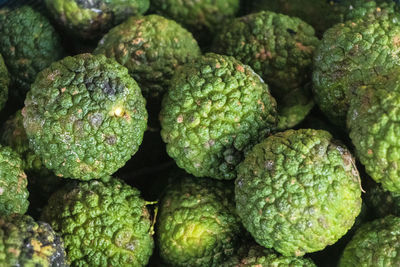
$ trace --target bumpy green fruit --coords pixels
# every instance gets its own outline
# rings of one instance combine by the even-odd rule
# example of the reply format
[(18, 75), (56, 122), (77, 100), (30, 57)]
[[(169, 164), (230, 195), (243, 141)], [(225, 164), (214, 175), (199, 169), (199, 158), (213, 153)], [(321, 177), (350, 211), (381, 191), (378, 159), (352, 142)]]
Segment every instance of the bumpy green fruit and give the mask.
[(247, 154), (245, 159), (238, 167), (238, 175), (235, 194), (237, 209), (244, 225), (258, 243), (268, 248), (273, 248), (284, 255), (289, 256), (300, 256), (306, 253), (321, 250), (334, 243), (350, 229), (361, 209), (361, 193), (359, 176), (355, 164), (355, 160), (345, 146), (336, 143), (328, 132), (309, 129), (291, 130), (270, 136), (256, 146)]
[(390, 216), (367, 223), (357, 230), (351, 241), (347, 245), (340, 260), (339, 267), (363, 267), (372, 266), (377, 267), (396, 266), (400, 266), (400, 218), (390, 215)]
[(70, 184), (53, 194), (43, 212), (42, 219), (50, 224), (56, 232), (60, 233), (64, 241), (68, 259), (73, 266), (145, 266), (151, 256), (153, 247), (153, 240), (151, 234), (151, 223), (145, 201), (140, 198), (140, 193), (137, 189), (133, 188), (114, 178), (110, 177), (108, 181), (93, 181)]
[(18, 266), (35, 267), (39, 266), (44, 267), (61, 267), (68, 266), (62, 240), (47, 223), (41, 222), (35, 222), (31, 217), (24, 215), (16, 215), (0, 217), (0, 266)]
[(243, 229), (242, 229), (239, 217), (237, 216), (234, 204), (234, 192), (232, 183), (223, 182), (210, 179), (200, 179), (184, 174), (172, 181), (172, 183), (166, 190), (160, 202), (159, 213), (157, 221), (157, 242), (160, 250), (160, 254), (164, 261), (172, 266), (220, 266), (230, 256), (234, 254), (240, 240)]
[(235, 166), (241, 162), (244, 152), (276, 126), (277, 119), (275, 99), (269, 94), (268, 87), (252, 69), (231, 57), (214, 54), (210, 53), (178, 69), (171, 82), (171, 86), (164, 97), (160, 117), (162, 129), (161, 134), (163, 139), (167, 144), (167, 152), (177, 162), (178, 166), (197, 177), (209, 177), (219, 179), (234, 179), (236, 175)]
[(359, 160), (365, 167), (367, 172), (376, 182), (381, 183), (384, 189), (393, 192), (400, 193), (400, 167), (398, 163), (400, 158), (400, 143), (398, 137), (397, 130), (399, 126), (398, 119), (400, 115), (400, 87), (399, 70), (389, 75), (388, 79), (376, 80), (375, 84), (360, 86), (351, 97), (351, 102), (348, 114), (347, 122), (350, 133), (350, 137), (355, 147)]
[(170, 80), (173, 74), (179, 66), (200, 55), (201, 53), (197, 43), (192, 34), (175, 22), (156, 15), (143, 16), (131, 17), (125, 22), (117, 26), (104, 36), (93, 53), (102, 54), (115, 59), (121, 64), (128, 68), (130, 74), (139, 84), (145, 96), (156, 96), (161, 95), (165, 92), (169, 85)]
[(18, 154), (14, 152), (11, 148), (7, 147), (0, 147), (0, 215), (6, 215), (14, 213), (18, 213), (23, 214), (27, 211), (29, 205), (28, 198), (29, 194), (27, 188), (27, 177), (22, 168), (22, 162)]
[(0, 110), (3, 108), (8, 98), (8, 88), (10, 81), (10, 79), (8, 71), (4, 63), (4, 61), (2, 56), (0, 53)]
[(391, 214), (396, 216), (400, 216), (400, 195), (396, 194), (386, 191), (378, 184), (373, 184), (366, 192), (365, 200), (368, 206), (374, 215), (378, 218), (384, 217)]
[(68, 31), (73, 34), (85, 39), (91, 39), (96, 38), (107, 32), (112, 27), (122, 22), (126, 19), (131, 16), (145, 13), (148, 9), (150, 4), (149, 0), (75, 0), (44, 0), (46, 5), (54, 19)]
[(53, 27), (47, 19), (38, 12), (27, 6), (22, 7), (14, 10), (0, 9), (0, 52), (3, 56), (15, 88), (9, 92), (21, 101), (24, 99), (26, 93), (36, 77), (37, 73), (47, 67), (53, 62), (61, 58), (63, 54), (63, 49), (58, 35)]
[(400, 56), (400, 52), (399, 48), (400, 44), (400, 13), (392, 8), (375, 8), (373, 13), (370, 13), (358, 20), (352, 20), (345, 23), (338, 24), (326, 31), (321, 44), (316, 51), (314, 59), (313, 88), (315, 95), (315, 99), (320, 108), (331, 121), (338, 125), (344, 125), (349, 105), (349, 91), (368, 81), (377, 79), (380, 76), (389, 72), (395, 67), (399, 65)]
[(292, 89), (302, 86), (310, 79), (311, 73), (313, 54), (315, 49), (319, 42), (312, 27), (301, 20), (297, 18), (271, 12), (260, 12), (239, 18), (228, 24), (217, 36), (212, 49), (218, 53), (233, 56), (245, 64), (251, 66), (271, 87), (272, 93), (276, 96), (284, 95)]
[(24, 118), (24, 124), (31, 146), (47, 168), (54, 171), (58, 176), (87, 180), (110, 175), (124, 165), (137, 150), (142, 141), (147, 122), (147, 112), (145, 108), (145, 101), (136, 82), (130, 76), (127, 69), (112, 59), (108, 59), (102, 55), (94, 56), (86, 53), (72, 57), (67, 57), (55, 63), (40, 73), (27, 96), (22, 114)]
[(213, 32), (223, 23), (228, 19), (233, 18), (239, 9), (239, 0), (188, 0), (184, 1), (178, 0), (151, 0), (151, 10), (159, 14), (172, 19), (176, 21), (194, 32), (198, 32), (206, 30)]

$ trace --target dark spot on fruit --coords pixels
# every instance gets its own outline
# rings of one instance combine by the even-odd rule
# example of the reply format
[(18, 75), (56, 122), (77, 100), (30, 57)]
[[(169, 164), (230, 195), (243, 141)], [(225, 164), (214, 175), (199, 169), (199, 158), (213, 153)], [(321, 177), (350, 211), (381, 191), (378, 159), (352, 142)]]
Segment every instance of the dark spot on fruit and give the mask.
[(116, 91), (114, 87), (110, 86), (111, 85), (107, 82), (106, 81), (103, 85), (103, 90), (104, 94), (109, 95), (115, 95)]
[(112, 145), (114, 145), (115, 144), (117, 140), (116, 136), (112, 135), (111, 136), (107, 136), (105, 140), (107, 144)]
[(292, 35), (296, 35), (297, 33), (297, 32), (289, 28), (288, 27), (287, 32)]

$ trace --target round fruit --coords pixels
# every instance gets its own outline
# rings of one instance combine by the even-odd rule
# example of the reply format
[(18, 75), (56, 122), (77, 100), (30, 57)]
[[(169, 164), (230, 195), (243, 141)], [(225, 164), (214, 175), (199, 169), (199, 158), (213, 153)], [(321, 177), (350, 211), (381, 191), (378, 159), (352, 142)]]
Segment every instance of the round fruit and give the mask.
[(58, 176), (86, 180), (98, 178), (112, 174), (125, 164), (137, 150), (142, 141), (147, 122), (147, 112), (145, 108), (145, 101), (137, 84), (130, 76), (127, 69), (116, 62), (101, 55), (95, 56), (88, 54), (82, 54), (72, 57), (67, 57), (55, 63), (40, 73), (27, 96), (22, 114), (24, 118), (24, 125), (31, 146), (47, 168), (54, 171)]
[(322, 250), (327, 246), (333, 244), (351, 228), (361, 208), (361, 199), (360, 178), (355, 167), (355, 160), (347, 149), (343, 145), (336, 143), (328, 132), (309, 129), (291, 130), (270, 136), (256, 146), (247, 154), (245, 159), (238, 167), (238, 175), (235, 194), (238, 213), (244, 225), (258, 243), (268, 248), (273, 248), (285, 256), (300, 256), (306, 253)]
[(137, 189), (133, 188), (114, 178), (110, 177), (108, 181), (93, 181), (77, 183), (71, 183), (62, 189), (53, 194), (43, 212), (42, 219), (50, 224), (56, 232), (60, 233), (64, 241), (68, 259), (72, 266), (146, 266), (153, 249), (153, 240), (151, 234), (151, 223), (145, 201), (140, 198), (140, 193)]
[(148, 9), (150, 4), (149, 0), (94, 0), (44, 0), (45, 4), (53, 18), (64, 28), (71, 33), (85, 39), (94, 39), (105, 33), (114, 26), (119, 24), (132, 15), (144, 14)]
[(234, 254), (240, 240), (243, 229), (235, 210), (233, 185), (210, 179), (199, 179), (183, 173), (183, 175), (173, 180), (171, 185), (166, 190), (160, 202), (159, 214), (157, 221), (157, 241), (162, 259), (168, 264), (172, 266), (220, 266), (230, 256)]
[(176, 72), (172, 80), (171, 85), (163, 100), (160, 118), (162, 129), (161, 134), (163, 139), (167, 144), (167, 152), (177, 162), (178, 166), (197, 177), (209, 177), (219, 179), (234, 179), (236, 175), (235, 167), (243, 158), (243, 153), (276, 126), (277, 119), (275, 99), (270, 95), (268, 87), (252, 69), (231, 57), (214, 54), (210, 53), (185, 65)]
[(157, 15), (150, 15), (148, 16), (142, 16), (132, 17), (123, 23), (114, 28), (102, 38), (94, 52), (96, 54), (102, 54), (115, 59), (121, 64), (128, 68), (130, 74), (139, 84), (145, 96), (162, 96), (167, 89), (171, 78), (173, 74), (179, 66), (187, 62), (191, 59), (200, 56), (201, 52), (196, 41), (188, 31), (174, 21), (166, 19)]
[(0, 53), (0, 110), (3, 108), (8, 98), (8, 88), (10, 81), (10, 79), (8, 71), (6, 66), (5, 65), (2, 55)]

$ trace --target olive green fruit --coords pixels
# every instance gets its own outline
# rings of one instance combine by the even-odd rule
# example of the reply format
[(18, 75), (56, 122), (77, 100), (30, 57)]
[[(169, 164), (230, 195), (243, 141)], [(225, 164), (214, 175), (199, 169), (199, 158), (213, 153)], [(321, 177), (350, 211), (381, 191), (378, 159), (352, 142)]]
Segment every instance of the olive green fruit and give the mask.
[(10, 216), (0, 217), (0, 266), (13, 266), (60, 267), (68, 266), (68, 265), (62, 240), (46, 222), (38, 222), (26, 215), (19, 215), (15, 214)]
[(163, 100), (160, 116), (162, 130), (161, 135), (167, 146), (167, 152), (176, 162), (179, 167), (198, 177), (209, 177), (219, 179), (234, 179), (236, 175), (235, 166), (242, 161), (244, 152), (272, 130), (277, 124), (276, 102), (269, 92), (268, 87), (256, 73), (248, 66), (243, 64), (232, 57), (209, 53), (178, 69), (171, 81), (171, 85)]
[(375, 13), (380, 12), (388, 12), (384, 10), (389, 8), (389, 12), (393, 12), (393, 11), (398, 13), (400, 10), (398, 4), (398, 0), (341, 0), (341, 5), (345, 7), (343, 10), (343, 21), (359, 19), (360, 18), (364, 19), (368, 17), (374, 19)]
[(240, 0), (187, 0), (183, 1), (179, 0), (151, 0), (151, 11), (174, 20), (181, 24), (193, 32), (197, 33), (202, 32), (214, 32), (227, 20), (234, 18), (239, 9), (240, 4)]
[(310, 80), (312, 67), (313, 54), (319, 42), (312, 27), (298, 18), (288, 16), (272, 12), (259, 12), (238, 18), (227, 24), (225, 28), (217, 35), (213, 45), (213, 51), (232, 56), (244, 63), (250, 66), (271, 86), (271, 90), (274, 96), (282, 96), (294, 89), (302, 86)]
[(158, 96), (163, 94), (168, 88), (171, 77), (178, 67), (201, 54), (200, 49), (192, 34), (174, 21), (162, 17), (157, 15), (131, 17), (123, 23), (114, 28), (102, 38), (94, 52), (96, 54), (102, 54), (115, 59), (121, 64), (128, 68), (130, 74), (139, 84), (145, 96)]
[(242, 235), (243, 230), (238, 216), (237, 216), (234, 204), (234, 189), (232, 183), (223, 182), (210, 179), (199, 179), (186, 174), (182, 174), (167, 187), (159, 204), (159, 212), (157, 220), (157, 242), (159, 249), (161, 258), (168, 264), (172, 266), (220, 266), (230, 256), (234, 254)]
[(22, 168), (22, 162), (18, 154), (9, 147), (0, 147), (0, 216), (16, 213), (24, 214), (27, 210), (29, 205), (28, 199), (29, 193), (27, 189), (27, 177), (25, 173)]
[(3, 108), (8, 98), (8, 89), (10, 81), (10, 79), (8, 71), (6, 66), (5, 65), (2, 55), (0, 53), (0, 110)]
[(400, 266), (400, 218), (390, 215), (388, 216), (365, 224), (358, 229), (352, 239), (347, 245), (339, 262), (339, 267), (363, 267), (372, 266), (377, 267), (396, 266)]
[(9, 93), (17, 99), (22, 102), (26, 94), (38, 73), (39, 72), (50, 65), (54, 61), (60, 59), (64, 54), (60, 39), (57, 33), (46, 17), (28, 6), (23, 6), (16, 9), (0, 9), (0, 51), (10, 74), (13, 88)]
[(400, 216), (400, 194), (393, 193), (386, 191), (379, 184), (375, 184), (366, 190), (365, 201), (375, 217), (379, 218), (384, 217), (391, 214), (396, 216)]
[(114, 178), (102, 181), (94, 180), (86, 182), (71, 183), (51, 196), (42, 214), (42, 220), (49, 222), (55, 231), (61, 235), (64, 241), (68, 259), (72, 266), (145, 266), (152, 254), (153, 244), (150, 216), (146, 207), (146, 203), (140, 196), (139, 191)]
[(347, 119), (347, 123), (350, 137), (355, 147), (356, 153), (360, 161), (365, 167), (367, 174), (377, 182), (382, 184), (383, 188), (388, 191), (400, 193), (400, 165), (398, 167), (400, 146), (396, 132), (399, 126), (398, 119), (400, 112), (400, 87), (399, 70), (390, 75), (385, 81), (378, 80), (372, 84), (361, 86), (354, 91), (351, 97), (351, 101)]
[(322, 250), (327, 246), (333, 244), (351, 228), (361, 208), (361, 195), (360, 178), (355, 165), (355, 160), (345, 146), (334, 140), (328, 132), (310, 129), (290, 130), (272, 135), (257, 145), (247, 154), (245, 159), (238, 167), (238, 176), (236, 180), (235, 194), (237, 211), (245, 227), (252, 235), (258, 243), (268, 248), (273, 248), (280, 253), (286, 256), (301, 256), (307, 253)]
[(320, 108), (331, 121), (337, 125), (345, 125), (346, 117), (349, 106), (349, 92), (361, 85), (369, 81), (378, 79), (382, 76), (392, 71), (394, 67), (399, 66), (400, 52), (399, 48), (400, 42), (400, 13), (391, 8), (382, 9), (377, 7), (374, 12), (357, 20), (352, 20), (338, 24), (326, 31), (321, 43), (316, 50), (314, 58), (313, 89), (315, 95), (315, 99)]
[(44, 0), (45, 4), (50, 14), (63, 28), (74, 35), (84, 39), (95, 39), (105, 33), (114, 26), (122, 22), (126, 19), (131, 16), (145, 13), (148, 9), (150, 4), (149, 0), (74, 0)]
[(147, 122), (147, 112), (145, 108), (145, 101), (137, 84), (130, 76), (127, 69), (113, 60), (101, 55), (93, 56), (89, 54), (82, 54), (72, 57), (67, 57), (55, 63), (40, 73), (27, 96), (22, 114), (24, 118), (24, 125), (31, 147), (47, 168), (54, 171), (57, 176), (85, 180), (99, 178), (112, 174), (125, 164), (137, 150), (142, 141)]

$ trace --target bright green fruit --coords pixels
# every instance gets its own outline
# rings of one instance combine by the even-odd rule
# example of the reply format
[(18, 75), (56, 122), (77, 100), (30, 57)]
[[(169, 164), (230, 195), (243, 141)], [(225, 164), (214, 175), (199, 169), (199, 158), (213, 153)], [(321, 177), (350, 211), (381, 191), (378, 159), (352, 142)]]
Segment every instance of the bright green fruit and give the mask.
[(99, 43), (94, 53), (98, 54), (102, 54), (115, 59), (121, 64), (128, 68), (130, 74), (139, 84), (145, 96), (158, 96), (163, 94), (168, 88), (171, 77), (178, 67), (201, 54), (200, 50), (196, 41), (188, 31), (174, 21), (162, 17), (157, 15), (151, 15), (147, 16), (142, 16), (132, 17), (123, 23), (117, 26), (107, 33)]
[(167, 144), (167, 152), (177, 162), (178, 166), (197, 177), (209, 177), (219, 179), (234, 179), (236, 175), (235, 166), (242, 161), (244, 152), (256, 143), (276, 126), (277, 119), (275, 99), (270, 95), (268, 87), (252, 69), (231, 57), (209, 53), (185, 65), (176, 72), (171, 82), (171, 86), (164, 97), (160, 117), (162, 129), (161, 134), (163, 139)]
[(98, 178), (112, 174), (125, 164), (137, 150), (142, 141), (147, 122), (147, 112), (145, 108), (145, 101), (137, 84), (130, 76), (127, 69), (112, 59), (107, 59), (104, 55), (93, 56), (89, 54), (83, 54), (72, 57), (67, 57), (55, 63), (40, 73), (27, 96), (22, 114), (24, 118), (24, 125), (31, 146), (47, 168), (54, 171), (57, 176), (86, 180)]
[(0, 53), (0, 110), (3, 108), (8, 98), (8, 89), (10, 81), (10, 79), (8, 71), (6, 66), (5, 65), (2, 55)]
[(271, 87), (272, 92), (274, 96), (282, 96), (294, 89), (303, 86), (311, 77), (312, 60), (314, 51), (319, 43), (312, 27), (301, 20), (297, 18), (271, 12), (260, 12), (235, 19), (232, 23), (227, 24), (225, 28), (217, 35), (213, 45), (213, 50), (218, 53), (230, 55), (253, 68)]
[(18, 213), (23, 214), (27, 211), (29, 205), (28, 198), (29, 194), (27, 188), (27, 177), (22, 168), (22, 162), (18, 154), (8, 147), (0, 147), (0, 215), (6, 215), (14, 213)]
[(173, 180), (171, 185), (166, 190), (160, 202), (159, 213), (157, 220), (157, 241), (161, 256), (166, 263), (172, 266), (220, 266), (229, 257), (234, 254), (240, 240), (243, 230), (239, 218), (236, 213), (234, 203), (234, 192), (232, 183), (223, 182), (210, 179), (199, 179), (183, 173), (181, 176)]
[(384, 189), (393, 192), (400, 193), (400, 168), (399, 164), (400, 156), (400, 144), (397, 132), (399, 128), (398, 119), (400, 115), (400, 87), (399, 70), (389, 75), (387, 79), (376, 80), (374, 84), (358, 87), (353, 93), (347, 119), (347, 123), (350, 133), (350, 137), (355, 147), (357, 155), (360, 161), (365, 167), (367, 172), (376, 182), (381, 183)]
[(346, 116), (349, 106), (349, 92), (360, 85), (378, 79), (383, 75), (391, 71), (394, 67), (399, 65), (400, 56), (400, 52), (399, 48), (400, 44), (400, 13), (392, 8), (376, 8), (373, 13), (369, 13), (368, 16), (364, 16), (360, 19), (338, 24), (326, 31), (320, 45), (316, 50), (314, 59), (313, 88), (315, 95), (315, 99), (320, 108), (331, 121), (338, 125), (345, 125)]
[(99, 181), (95, 180), (87, 182), (71, 183), (62, 189), (53, 194), (43, 212), (42, 219), (50, 224), (56, 232), (60, 233), (64, 241), (68, 259), (72, 266), (145, 266), (152, 254), (153, 244), (150, 216), (146, 207), (146, 203), (140, 196), (140, 191), (110, 177), (108, 181)]
[(55, 30), (46, 17), (45, 17), (38, 12), (27, 6), (22, 7), (14, 10), (0, 9), (0, 52), (4, 58), (6, 64), (12, 81), (15, 88), (9, 93), (15, 96), (18, 100), (23, 101), (26, 93), (35, 79), (38, 72), (49, 66), (52, 62), (61, 58), (63, 54), (63, 49), (58, 35)]
[(3, 266), (48, 267), (61, 267), (68, 266), (62, 240), (47, 223), (41, 222), (35, 222), (31, 217), (24, 215), (19, 215), (15, 214), (11, 216), (0, 217), (0, 265)]
[(340, 260), (339, 267), (367, 267), (372, 266), (377, 267), (396, 266), (400, 266), (400, 218), (389, 215), (389, 216), (365, 224), (358, 229), (352, 239), (347, 245)]
[(148, 9), (150, 4), (149, 0), (74, 0), (46, 0), (44, 1), (53, 18), (58, 21), (59, 24), (69, 32), (84, 39), (93, 39), (101, 36), (114, 26), (122, 22), (126, 19), (131, 16), (145, 13)]
[(351, 228), (361, 208), (361, 197), (360, 180), (354, 159), (346, 147), (336, 142), (328, 132), (309, 129), (291, 130), (270, 136), (256, 146), (247, 154), (245, 159), (238, 167), (238, 175), (235, 194), (237, 209), (244, 225), (258, 243), (268, 248), (273, 248), (284, 255), (289, 256), (300, 256), (306, 253), (322, 250), (327, 246), (333, 244)]

